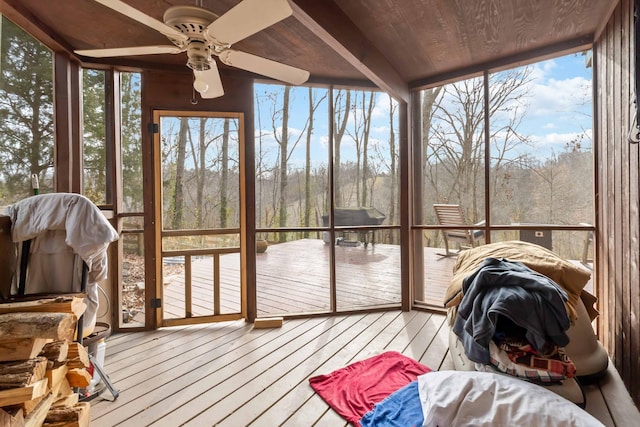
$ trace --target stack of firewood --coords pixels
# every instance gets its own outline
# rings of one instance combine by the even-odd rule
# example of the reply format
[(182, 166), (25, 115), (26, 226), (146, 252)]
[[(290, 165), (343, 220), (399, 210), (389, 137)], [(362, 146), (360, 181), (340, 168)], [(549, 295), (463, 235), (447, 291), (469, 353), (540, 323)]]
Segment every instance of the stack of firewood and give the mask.
[(75, 341), (77, 320), (86, 308), (81, 297), (61, 297), (48, 299), (0, 304), (0, 426), (23, 427), (46, 426), (50, 427), (75, 426), (89, 426), (89, 402), (79, 402), (79, 396), (72, 388), (84, 388), (89, 385), (92, 377), (87, 370), (90, 365), (89, 356), (85, 347)]

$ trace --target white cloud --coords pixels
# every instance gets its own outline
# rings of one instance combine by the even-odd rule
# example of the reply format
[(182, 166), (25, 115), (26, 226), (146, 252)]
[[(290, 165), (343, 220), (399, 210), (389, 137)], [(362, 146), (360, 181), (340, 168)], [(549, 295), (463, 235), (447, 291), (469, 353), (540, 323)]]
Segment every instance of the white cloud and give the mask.
[(549, 60), (533, 64), (532, 67), (533, 68), (532, 72), (531, 77), (536, 80), (545, 80), (548, 76), (553, 74), (553, 70), (558, 68), (555, 59)]
[[(582, 132), (572, 132), (570, 133), (553, 133), (534, 135), (531, 136), (531, 139), (535, 147), (553, 147), (562, 148), (568, 143), (577, 139)], [(584, 131), (590, 139), (592, 136), (592, 129), (588, 129)]]
[(388, 125), (381, 125), (375, 126), (376, 125), (372, 126), (372, 131), (373, 133), (384, 134), (388, 135), (390, 131), (390, 129)]
[(529, 94), (529, 113), (535, 116), (541, 116), (562, 113), (584, 112), (590, 110), (592, 89), (591, 81), (581, 77), (574, 77), (561, 80), (551, 79), (545, 82), (535, 82), (531, 87)]

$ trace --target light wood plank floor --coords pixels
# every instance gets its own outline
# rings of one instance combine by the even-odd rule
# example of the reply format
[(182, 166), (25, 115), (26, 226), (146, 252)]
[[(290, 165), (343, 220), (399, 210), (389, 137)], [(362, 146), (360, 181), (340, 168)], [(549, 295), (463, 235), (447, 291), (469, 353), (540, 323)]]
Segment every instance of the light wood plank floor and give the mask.
[[(160, 329), (156, 331), (118, 334), (110, 337), (107, 342), (106, 370), (121, 394), (115, 402), (99, 399), (93, 400), (91, 410), (92, 426), (228, 426), (345, 426), (345, 422), (316, 395), (308, 384), (308, 377), (329, 372), (386, 350), (398, 351), (421, 362), (435, 370), (452, 369), (452, 361), (448, 354), (448, 327), (445, 316), (421, 311), (404, 312), (390, 311), (355, 315), (285, 320), (283, 328), (253, 330), (252, 325), (241, 321)], [(640, 419), (628, 396), (616, 372), (612, 371), (600, 384), (586, 387), (588, 410), (609, 426), (628, 426)]]

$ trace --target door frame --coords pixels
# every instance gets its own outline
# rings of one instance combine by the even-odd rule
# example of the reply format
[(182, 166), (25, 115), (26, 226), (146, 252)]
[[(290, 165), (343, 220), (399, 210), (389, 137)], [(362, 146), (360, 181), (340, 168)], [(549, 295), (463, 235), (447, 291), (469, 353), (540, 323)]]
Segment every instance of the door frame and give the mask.
[[(156, 299), (150, 310), (154, 310), (155, 327), (197, 324), (243, 319), (248, 320), (247, 309), (247, 249), (246, 245), (247, 237), (246, 194), (245, 161), (245, 136), (244, 113), (240, 112), (224, 112), (202, 111), (167, 110), (153, 109), (153, 151), (153, 189), (154, 195), (153, 218), (153, 234), (155, 242), (155, 250), (153, 256), (154, 269), (156, 273), (155, 288)], [(162, 163), (160, 133), (160, 118), (167, 117), (195, 117), (230, 118), (238, 120), (238, 135), (239, 185), (240, 195), (239, 199), (240, 219), (239, 230), (240, 252), (240, 313), (216, 314), (206, 316), (189, 317), (172, 319), (164, 319), (162, 306), (163, 302), (163, 255), (166, 255), (162, 247), (163, 232), (162, 227), (163, 202), (162, 195)], [(214, 232), (206, 232), (202, 235), (217, 234)]]

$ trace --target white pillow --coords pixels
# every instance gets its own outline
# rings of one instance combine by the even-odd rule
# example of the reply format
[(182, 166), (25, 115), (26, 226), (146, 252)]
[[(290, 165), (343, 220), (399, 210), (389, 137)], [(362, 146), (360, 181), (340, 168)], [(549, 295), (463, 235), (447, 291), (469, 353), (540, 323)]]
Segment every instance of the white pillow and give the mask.
[(573, 403), (542, 387), (514, 377), (494, 373), (466, 371), (440, 371), (425, 374), (418, 377), (419, 393), (424, 416), (424, 426), (564, 426), (604, 426), (601, 422)]

